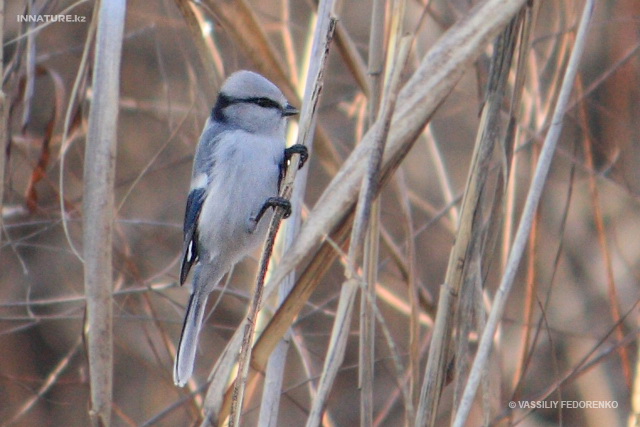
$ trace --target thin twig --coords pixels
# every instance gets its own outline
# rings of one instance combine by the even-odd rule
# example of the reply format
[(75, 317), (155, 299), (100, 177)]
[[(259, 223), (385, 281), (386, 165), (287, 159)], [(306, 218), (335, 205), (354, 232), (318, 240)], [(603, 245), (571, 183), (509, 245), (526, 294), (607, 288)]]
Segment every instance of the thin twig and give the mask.
[[(289, 329), (273, 350), (266, 367), (258, 420), (258, 425), (265, 427), (276, 427), (278, 423), (278, 418), (282, 394), (282, 387), (286, 371), (286, 362), (292, 337), (292, 330)], [(292, 79), (297, 88), (299, 93), (303, 94), (306, 89), (303, 85), (311, 69), (318, 69), (316, 62), (322, 58), (314, 54), (317, 48), (314, 44), (315, 40), (314, 31), (308, 31), (304, 58), (300, 61), (303, 65), (299, 71), (296, 61), (290, 25), (282, 25), (281, 33)], [(284, 224), (280, 235), (281, 253), (286, 254), (287, 250), (294, 242), (302, 222), (302, 212), (309, 168), (305, 167), (297, 173), (295, 186), (291, 197), (292, 212), (290, 218)], [(282, 303), (290, 292), (296, 280), (296, 272), (292, 271), (281, 284), (278, 294), (278, 304)], [(284, 1), (281, 7), (283, 24), (290, 22), (289, 1)], [(297, 128), (289, 127), (288, 141), (294, 140)], [(313, 137), (306, 142), (309, 153), (312, 153)], [(303, 357), (304, 347), (296, 343), (295, 347)], [(308, 368), (305, 358), (301, 357), (304, 368)], [(321, 17), (327, 15), (320, 12)]]
[(201, 80), (208, 86), (206, 92), (209, 93), (215, 93), (215, 88), (219, 88), (222, 80), (221, 76), (223, 72), (222, 61), (210, 34), (205, 34), (202, 25), (203, 19), (202, 14), (194, 3), (186, 0), (175, 0), (175, 3), (182, 15), (186, 23), (197, 51), (200, 62), (205, 72), (207, 78)]
[[(614, 272), (612, 256), (607, 239), (607, 232), (598, 188), (595, 176), (590, 174), (588, 178), (594, 220), (603, 262), (605, 267), (609, 304), (613, 322), (619, 323), (616, 329), (616, 338), (621, 341), (624, 336), (624, 330), (620, 312), (619, 297)], [(594, 155), (592, 147), (593, 141), (589, 131), (586, 106), (581, 102), (578, 113), (581, 124), (585, 130), (584, 135), (584, 149), (586, 166), (590, 169), (594, 169)], [(627, 347), (621, 346), (618, 351), (621, 361), (622, 369), (628, 389), (631, 388), (632, 378), (631, 364)], [(583, 90), (581, 75), (577, 79), (578, 85), (578, 94), (582, 94)]]
[(64, 178), (66, 154), (74, 139), (69, 140), (69, 133), (72, 126), (74, 107), (81, 85), (85, 80), (90, 51), (93, 44), (97, 26), (99, 8), (94, 7), (93, 13), (77, 73), (73, 84), (64, 118), (62, 138), (59, 156), (60, 163), (58, 187), (59, 185), (59, 197), (61, 221), (65, 236), (71, 250), (78, 260), (83, 262), (83, 258), (73, 241), (69, 230), (68, 221), (64, 196), (65, 192), (64, 188)]
[(54, 386), (77, 352), (80, 350), (82, 342), (82, 338), (79, 336), (75, 343), (64, 356), (55, 366), (55, 367), (49, 374), (40, 387), (16, 412), (12, 417), (2, 424), (4, 426), (8, 426), (16, 423), (33, 408), (36, 403), (45, 396), (48, 391)]

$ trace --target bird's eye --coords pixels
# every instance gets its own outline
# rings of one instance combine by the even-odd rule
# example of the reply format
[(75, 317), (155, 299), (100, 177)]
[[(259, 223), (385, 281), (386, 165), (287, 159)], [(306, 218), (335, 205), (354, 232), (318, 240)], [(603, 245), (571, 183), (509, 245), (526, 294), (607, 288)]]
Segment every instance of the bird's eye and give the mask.
[(281, 109), (281, 106), (276, 102), (268, 98), (254, 98), (249, 101), (263, 108), (268, 108)]

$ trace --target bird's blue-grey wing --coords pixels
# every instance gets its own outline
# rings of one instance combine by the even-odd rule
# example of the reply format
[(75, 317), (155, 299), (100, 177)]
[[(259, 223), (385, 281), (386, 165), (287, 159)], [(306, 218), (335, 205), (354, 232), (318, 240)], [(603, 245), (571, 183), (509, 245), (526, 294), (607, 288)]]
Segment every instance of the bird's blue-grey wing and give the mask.
[(183, 255), (180, 274), (180, 284), (184, 283), (193, 264), (197, 261), (199, 256), (198, 249), (198, 231), (197, 226), (199, 217), (205, 197), (206, 188), (196, 188), (190, 191), (187, 201), (183, 231), (184, 231)]
[(198, 246), (198, 221), (207, 193), (207, 189), (214, 166), (214, 147), (218, 140), (220, 135), (223, 130), (215, 124), (208, 121), (201, 137), (195, 157), (190, 191), (187, 199), (183, 230), (183, 253), (180, 274), (180, 284), (184, 283), (192, 266), (199, 259)]

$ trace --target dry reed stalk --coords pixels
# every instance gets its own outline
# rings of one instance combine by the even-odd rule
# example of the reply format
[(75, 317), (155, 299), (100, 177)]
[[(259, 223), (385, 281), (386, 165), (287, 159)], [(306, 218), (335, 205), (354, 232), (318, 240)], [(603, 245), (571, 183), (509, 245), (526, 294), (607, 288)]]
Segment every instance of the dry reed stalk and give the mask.
[[(286, 369), (286, 364), (292, 338), (292, 332), (290, 328), (275, 347), (266, 366), (258, 419), (258, 425), (266, 427), (277, 427), (283, 385)], [(286, 250), (290, 245), (298, 231), (302, 220), (302, 209), (306, 187), (306, 183), (309, 167), (298, 171), (296, 185), (291, 196), (292, 212), (290, 217), (281, 227), (276, 248), (280, 254), (286, 254)], [(299, 94), (305, 90), (301, 83), (309, 73), (305, 65), (300, 70), (297, 62), (290, 25), (281, 25), (280, 36), (285, 47), (285, 55), (288, 67), (291, 71), (291, 79)], [(281, 284), (278, 294), (278, 305), (286, 296), (295, 281), (296, 275), (293, 271)], [(286, 0), (281, 3), (281, 22), (286, 23), (290, 22), (290, 2)], [(288, 130), (287, 141), (294, 140), (297, 127), (290, 126)], [(311, 139), (307, 148), (311, 154), (313, 139)], [(305, 58), (300, 64), (306, 64), (310, 62), (309, 58)], [(307, 40), (307, 47), (313, 40)], [(260, 315), (266, 316), (263, 309)], [(304, 51), (310, 52), (311, 48)], [(310, 30), (309, 35), (314, 34)]]
[[(327, 31), (323, 29), (333, 6), (330, 2), (323, 2), (319, 7), (318, 14), (310, 25), (303, 55), (299, 60), (302, 65), (298, 74), (299, 67), (295, 62), (293, 42), (290, 26), (283, 25), (281, 31), (289, 68), (293, 71), (292, 79), (303, 99), (309, 99), (312, 95), (304, 93), (313, 91), (312, 81), (306, 82), (309, 75), (315, 75), (319, 67), (324, 68), (327, 64), (322, 64), (326, 59), (322, 53), (313, 29), (317, 27), (319, 34)], [(263, 390), (258, 421), (258, 425), (266, 427), (274, 427), (278, 425), (278, 418), (280, 407), (280, 402), (283, 392), (282, 388), (287, 367), (286, 362), (293, 334), (290, 328), (276, 345), (271, 354), (265, 369)], [(299, 170), (296, 176), (296, 184), (291, 195), (292, 213), (290, 217), (284, 224), (280, 233), (281, 253), (285, 256), (288, 249), (294, 242), (302, 222), (302, 209), (307, 186), (307, 179), (310, 167)], [(310, 120), (308, 111), (303, 111), (301, 120), (302, 132), (310, 132), (306, 142), (310, 155), (313, 151), (314, 138), (310, 135), (315, 132), (315, 126), (310, 122), (315, 121), (315, 116)], [(278, 291), (278, 305), (284, 301), (294, 285), (297, 276), (295, 270), (282, 282)], [(289, 1), (284, 1), (282, 7), (282, 22), (290, 22), (289, 11)], [(304, 355), (300, 354), (306, 374), (311, 376), (311, 370)], [(289, 140), (295, 141), (295, 134), (299, 129), (293, 129), (289, 127)], [(304, 347), (301, 343), (293, 341), (299, 353), (305, 353)], [(309, 382), (310, 394), (316, 393)], [(303, 82), (309, 84), (308, 88), (303, 86)], [(299, 342), (303, 337), (298, 337)]]
[(115, 157), (117, 144), (117, 129), (120, 64), (126, 4), (124, 0), (100, 1), (93, 80), (94, 97), (89, 114), (89, 126), (84, 167), (84, 193), (83, 202), (84, 224), (84, 252), (85, 290), (87, 301), (87, 318), (86, 329), (91, 391), (90, 418), (93, 426), (109, 426), (111, 422), (113, 371), (112, 243), (113, 226), (115, 209), (114, 202)]
[[(399, 195), (400, 193), (401, 210), (404, 220), (403, 222), (407, 239), (406, 255), (408, 267), (408, 275), (407, 279), (408, 287), (407, 292), (410, 309), (409, 324), (409, 361), (407, 371), (407, 375), (409, 382), (409, 388), (408, 392), (409, 400), (406, 405), (405, 416), (406, 420), (411, 420), (415, 419), (415, 413), (414, 408), (417, 407), (420, 387), (420, 356), (421, 352), (420, 317), (419, 285), (417, 282), (417, 267), (416, 262), (417, 258), (414, 235), (414, 222), (411, 210), (411, 205), (408, 193), (408, 187), (403, 169), (398, 169), (396, 181)], [(402, 378), (396, 379), (402, 384)]]
[[(8, 100), (3, 87), (2, 83), (0, 83), (0, 244), (2, 241), (2, 235), (4, 232), (4, 192), (5, 182), (4, 182), (6, 163), (6, 149), (8, 141), (8, 131), (7, 126), (8, 110)], [(0, 0), (0, 40), (4, 40), (4, 33), (5, 5), (4, 0)], [(4, 70), (4, 58), (3, 51), (0, 50), (0, 82), (3, 82)]]
[[(337, 20), (333, 14), (333, 0), (327, 0), (320, 3), (318, 19), (312, 52), (316, 53), (313, 57), (315, 61), (310, 67), (305, 93), (305, 101), (301, 116), (301, 127), (298, 139), (300, 145), (309, 145), (315, 131), (315, 118), (320, 96), (324, 82), (324, 73), (327, 59)], [(239, 425), (245, 388), (248, 379), (256, 317), (261, 307), (264, 281), (276, 236), (284, 210), (277, 209), (270, 225), (269, 232), (261, 261), (253, 302), (243, 330), (245, 330), (238, 362), (238, 375), (234, 383), (229, 418), (229, 426)], [(282, 183), (281, 196), (290, 199), (293, 189), (294, 182), (298, 169), (299, 155), (293, 155)], [(219, 420), (226, 418), (223, 412)]]
[(634, 380), (631, 391), (631, 408), (629, 416), (628, 425), (630, 427), (632, 427), (640, 425), (640, 346), (638, 346), (636, 353), (636, 361), (634, 374), (635, 374)]
[[(373, 421), (373, 386), (375, 343), (375, 332), (374, 313), (372, 303), (375, 297), (375, 285), (377, 280), (378, 256), (378, 241), (380, 217), (380, 206), (379, 201), (372, 201), (371, 215), (371, 226), (366, 237), (363, 265), (365, 285), (362, 290), (360, 305), (360, 316), (358, 388), (360, 389), (360, 426), (370, 426)], [(371, 14), (369, 42), (369, 53), (367, 70), (369, 90), (367, 102), (367, 117), (366, 126), (370, 127), (376, 120), (380, 106), (381, 91), (384, 81), (385, 52), (386, 2), (379, 0), (374, 0)], [(358, 269), (358, 259), (349, 259), (351, 269)], [(350, 252), (354, 245), (353, 234), (350, 244)], [(350, 328), (349, 323), (343, 327)], [(345, 272), (347, 278), (351, 275)]]

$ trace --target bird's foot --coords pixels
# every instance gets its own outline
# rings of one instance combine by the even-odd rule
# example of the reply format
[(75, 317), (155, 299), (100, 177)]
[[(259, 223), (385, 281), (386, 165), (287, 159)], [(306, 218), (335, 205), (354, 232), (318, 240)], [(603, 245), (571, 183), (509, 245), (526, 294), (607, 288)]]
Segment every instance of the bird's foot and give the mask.
[(291, 158), (294, 154), (300, 154), (300, 159), (298, 169), (302, 168), (306, 162), (309, 156), (308, 149), (305, 145), (301, 144), (296, 144), (284, 150), (285, 157), (285, 161), (286, 163), (290, 162)]
[(250, 221), (254, 224), (253, 229), (254, 231), (262, 217), (270, 207), (275, 208), (279, 207), (285, 210), (283, 216), (284, 219), (288, 218), (291, 214), (291, 205), (290, 201), (285, 198), (278, 196), (274, 197), (269, 197), (265, 202), (258, 213), (255, 217), (250, 218)]

